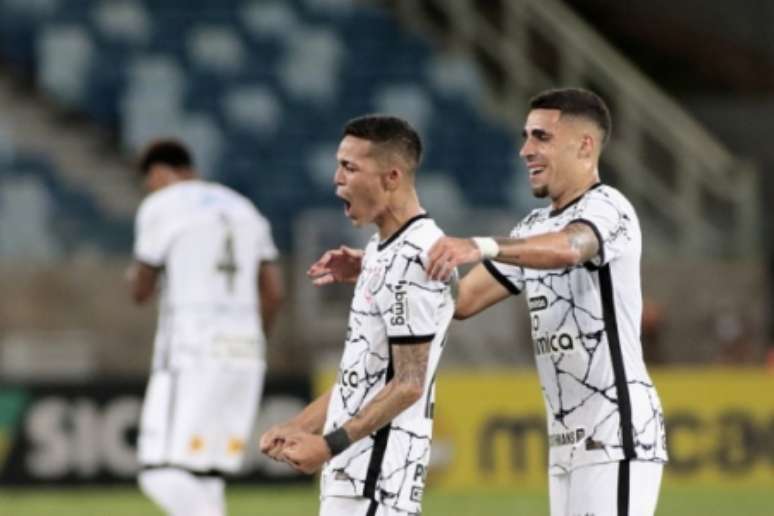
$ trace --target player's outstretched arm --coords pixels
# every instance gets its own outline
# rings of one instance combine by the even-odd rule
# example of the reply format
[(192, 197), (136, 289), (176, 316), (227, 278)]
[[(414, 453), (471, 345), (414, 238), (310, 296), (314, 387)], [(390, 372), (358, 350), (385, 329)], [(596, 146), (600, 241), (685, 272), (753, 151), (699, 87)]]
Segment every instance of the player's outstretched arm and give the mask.
[(311, 265), (307, 272), (307, 276), (312, 280), (314, 285), (321, 286), (336, 283), (355, 283), (360, 273), (363, 254), (362, 250), (350, 248), (346, 246), (340, 246), (339, 248), (326, 251), (316, 262)]
[(321, 437), (302, 432), (288, 437), (287, 443), (282, 452), (284, 460), (300, 471), (307, 473), (312, 473), (318, 470), (324, 462), (345, 449), (353, 442), (373, 433), (388, 424), (399, 414), (421, 398), (424, 388), (430, 342), (417, 344), (392, 346), (394, 376), (370, 402), (340, 428)]
[(271, 262), (264, 262), (260, 264), (258, 279), (258, 285), (260, 301), (260, 305), (264, 334), (268, 336), (272, 329), (278, 313), (284, 301), (285, 293), (282, 278), (281, 270), (278, 264)]
[(294, 418), (284, 423), (273, 426), (261, 435), (259, 443), (261, 452), (278, 461), (283, 460), (282, 453), (289, 436), (300, 433), (317, 434), (321, 433), (324, 425), (331, 393), (330, 389), (329, 391), (312, 402)]
[(458, 283), (458, 293), (455, 305), (454, 319), (463, 320), (473, 316), (511, 295), (511, 293), (487, 271), (483, 265), (479, 264), (469, 271)]
[(462, 264), (478, 262), (486, 257), (502, 262), (534, 269), (557, 269), (575, 266), (586, 262), (598, 254), (600, 249), (600, 243), (594, 231), (587, 223), (575, 222), (556, 232), (545, 233), (524, 238), (490, 237), (467, 239), (444, 237), (438, 240), (430, 250), (427, 270), (431, 278), (438, 280), (445, 280), (450, 276), (454, 268)]

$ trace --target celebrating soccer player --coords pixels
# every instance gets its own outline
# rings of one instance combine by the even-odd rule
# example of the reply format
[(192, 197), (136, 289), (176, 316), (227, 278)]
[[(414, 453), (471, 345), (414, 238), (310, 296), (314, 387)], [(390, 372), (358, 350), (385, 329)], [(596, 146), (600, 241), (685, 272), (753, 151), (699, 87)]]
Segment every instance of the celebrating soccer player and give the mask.
[[(640, 275), (641, 235), (637, 214), (621, 192), (600, 182), (598, 167), (601, 152), (611, 133), (609, 108), (596, 94), (585, 90), (570, 88), (542, 92), (530, 101), (520, 154), (527, 166), (530, 183), (534, 196), (551, 200), (548, 206), (533, 211), (514, 228), (509, 238), (475, 237), (470, 239), (443, 237), (430, 249), (428, 270), (432, 279), (445, 279), (461, 264), (480, 262), (460, 281), (455, 317), (464, 320), (513, 294), (526, 293), (536, 360), (548, 418), (550, 516), (596, 515), (651, 516), (655, 513), (663, 467), (667, 459), (663, 414), (660, 401), (643, 361), (640, 334), (642, 303)], [(324, 256), (324, 271), (314, 279), (316, 285), (349, 280), (358, 265), (356, 250), (338, 249)]]
[[(261, 449), (267, 454), (310, 474), (324, 465), (321, 478), (321, 516), (355, 515), (407, 515), (420, 513), (431, 442), (435, 375), (454, 305), (449, 282), (430, 279), (426, 271), (427, 252), (443, 233), (421, 208), (414, 185), (421, 154), (421, 142), (415, 130), (404, 121), (393, 117), (373, 115), (354, 119), (347, 124), (337, 154), (338, 165), (334, 178), (336, 194), (344, 203), (346, 216), (357, 226), (372, 224), (378, 229), (363, 253), (352, 251), (354, 269), (340, 268), (339, 273), (356, 282), (336, 385), (289, 422), (270, 429), (261, 437)], [(326, 274), (325, 260), (309, 272), (313, 275)]]

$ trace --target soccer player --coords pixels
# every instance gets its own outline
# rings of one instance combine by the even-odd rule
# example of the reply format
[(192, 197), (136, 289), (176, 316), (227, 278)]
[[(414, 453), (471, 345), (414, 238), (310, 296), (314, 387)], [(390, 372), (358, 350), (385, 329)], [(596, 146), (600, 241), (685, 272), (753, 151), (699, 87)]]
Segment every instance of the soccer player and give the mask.
[(142, 467), (138, 481), (143, 492), (171, 516), (222, 516), (226, 513), (222, 473), (232, 473), (240, 467), (261, 395), (265, 370), (264, 352), (265, 336), (274, 321), (284, 293), (269, 224), (248, 199), (221, 185), (197, 179), (188, 149), (176, 141), (165, 140), (152, 143), (141, 157), (140, 170), (149, 193), (137, 212), (134, 251), (135, 261), (130, 271), (131, 293), (136, 304), (149, 302), (160, 289), (158, 327), (154, 347), (152, 370), (143, 405), (138, 443), (139, 461)]
[[(644, 364), (640, 339), (642, 300), (640, 277), (641, 235), (637, 216), (631, 204), (619, 191), (600, 182), (598, 167), (600, 155), (612, 129), (609, 111), (603, 100), (591, 92), (571, 88), (546, 91), (531, 99), (520, 154), (526, 164), (533, 195), (551, 200), (548, 206), (533, 211), (514, 228), (509, 238), (475, 237), (471, 239), (443, 237), (431, 248), (428, 269), (431, 278), (443, 279), (460, 264), (480, 262), (460, 281), (455, 317), (463, 320), (514, 294), (525, 292), (531, 321), (535, 356), (547, 413), (549, 452), (549, 487), (551, 516), (651, 516), (655, 513), (663, 466), (667, 459), (663, 416), (659, 398)], [(358, 266), (358, 252), (341, 248), (322, 257), (313, 277), (317, 285), (350, 280)]]
[(338, 165), (334, 177), (337, 195), (344, 203), (346, 216), (357, 226), (372, 224), (378, 229), (361, 256), (350, 311), (344, 349), (335, 385), (291, 420), (268, 430), (261, 438), (260, 447), (268, 456), (287, 462), (302, 472), (312, 473), (324, 465), (321, 477), (321, 515), (407, 515), (420, 513), (431, 442), (435, 375), (454, 308), (450, 282), (430, 280), (426, 272), (427, 250), (443, 233), (421, 208), (414, 185), (421, 154), (421, 142), (415, 130), (402, 119), (371, 114), (348, 122), (337, 152)]

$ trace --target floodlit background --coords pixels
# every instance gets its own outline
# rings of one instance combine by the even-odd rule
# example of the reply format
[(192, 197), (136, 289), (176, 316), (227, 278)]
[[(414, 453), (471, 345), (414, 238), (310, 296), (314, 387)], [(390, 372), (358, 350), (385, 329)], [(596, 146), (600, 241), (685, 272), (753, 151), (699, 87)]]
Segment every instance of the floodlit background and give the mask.
[[(136, 426), (155, 324), (155, 310), (130, 305), (123, 276), (131, 254), (133, 214), (143, 195), (132, 164), (140, 147), (152, 137), (175, 135), (192, 146), (202, 176), (230, 185), (252, 199), (273, 224), (290, 298), (268, 350), (270, 376), (256, 431), (289, 416), (329, 383), (342, 346), (350, 289), (340, 286), (317, 291), (305, 279), (304, 270), (325, 249), (340, 244), (361, 245), (369, 233), (351, 229), (333, 192), (334, 154), (346, 119), (379, 111), (406, 117), (421, 131), (427, 151), (417, 183), (423, 205), (450, 234), (504, 234), (535, 205), (516, 152), (527, 99), (551, 86), (584, 86), (602, 95), (611, 105), (615, 129), (601, 169), (603, 181), (621, 189), (637, 207), (644, 233), (644, 352), (664, 400), (672, 461), (667, 469), (659, 515), (771, 515), (774, 491), (774, 363), (771, 304), (772, 228), (767, 208), (774, 200), (772, 125), (774, 118), (774, 5), (767, 1), (663, 0), (630, 3), (605, 0), (0, 0), (0, 515), (160, 514), (134, 488)], [(523, 299), (514, 299), (464, 323), (454, 323), (440, 373), (433, 462), (425, 505), (426, 515), (547, 514), (543, 417)], [(266, 460), (254, 451), (230, 496), (231, 514), (316, 514), (316, 484)]]

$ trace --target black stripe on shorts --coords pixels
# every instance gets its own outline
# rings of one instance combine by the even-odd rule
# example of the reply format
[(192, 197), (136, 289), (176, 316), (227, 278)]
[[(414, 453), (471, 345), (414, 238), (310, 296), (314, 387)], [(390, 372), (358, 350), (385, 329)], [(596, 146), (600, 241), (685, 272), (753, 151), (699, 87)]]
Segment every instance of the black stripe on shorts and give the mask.
[(630, 486), (630, 460), (624, 460), (619, 462), (619, 468), (617, 494), (617, 512), (618, 516), (629, 516)]

